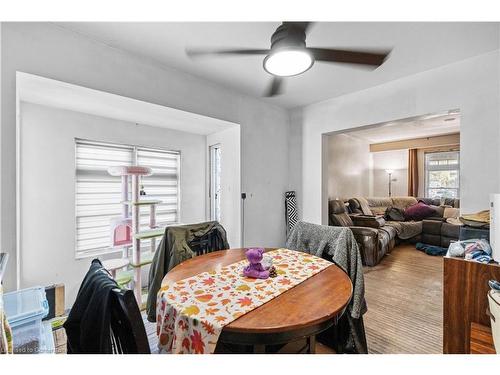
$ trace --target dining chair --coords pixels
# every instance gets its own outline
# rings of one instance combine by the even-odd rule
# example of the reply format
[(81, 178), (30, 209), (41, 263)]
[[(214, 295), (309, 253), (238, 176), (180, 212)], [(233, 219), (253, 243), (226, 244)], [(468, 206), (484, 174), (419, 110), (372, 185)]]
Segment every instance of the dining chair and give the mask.
[(64, 326), (66, 332), (68, 353), (73, 354), (82, 354), (86, 353), (99, 354), (150, 354), (150, 349), (146, 332), (139, 308), (132, 290), (120, 288), (109, 272), (104, 267), (99, 259), (94, 259), (81, 285), (76, 299), (71, 309)]
[(220, 250), (216, 244), (216, 240), (217, 232), (216, 230), (211, 230), (206, 235), (199, 237), (195, 237), (189, 244), (191, 249), (197, 256), (210, 253), (216, 251)]

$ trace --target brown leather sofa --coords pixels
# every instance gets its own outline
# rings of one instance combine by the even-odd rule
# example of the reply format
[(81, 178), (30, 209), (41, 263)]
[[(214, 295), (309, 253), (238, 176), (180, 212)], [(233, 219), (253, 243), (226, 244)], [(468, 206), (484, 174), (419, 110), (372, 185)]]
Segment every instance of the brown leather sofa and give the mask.
[(344, 202), (340, 200), (331, 200), (329, 203), (329, 225), (334, 226), (338, 226), (349, 227), (353, 233), (361, 253), (363, 265), (372, 266), (378, 264), (385, 254), (389, 252), (395, 245), (396, 233), (393, 227), (384, 226), (385, 220), (381, 217), (368, 217), (360, 215), (349, 216)]
[[(361, 251), (365, 253), (365, 264), (371, 266), (376, 265), (386, 253), (390, 252), (398, 240), (396, 230), (390, 226), (386, 226), (378, 219), (383, 217), (388, 207), (396, 207), (403, 210), (421, 200), (430, 205), (439, 206), (441, 200), (437, 199), (406, 197), (388, 197), (384, 198), (363, 198), (364, 203), (360, 203), (360, 198), (352, 198), (343, 204), (344, 209), (348, 211), (354, 226), (369, 227), (378, 229), (378, 235), (376, 239), (373, 236), (371, 240), (377, 242), (367, 245), (368, 238), (357, 239), (359, 244), (363, 244)], [(448, 247), (451, 240), (458, 240), (460, 226), (449, 224), (443, 217), (444, 207), (441, 212), (422, 221), (422, 232), (407, 240), (413, 243), (420, 242), (431, 245), (443, 247)], [(444, 202), (445, 205), (458, 208), (460, 203), (458, 199), (449, 199)], [(330, 213), (333, 208), (330, 204)]]

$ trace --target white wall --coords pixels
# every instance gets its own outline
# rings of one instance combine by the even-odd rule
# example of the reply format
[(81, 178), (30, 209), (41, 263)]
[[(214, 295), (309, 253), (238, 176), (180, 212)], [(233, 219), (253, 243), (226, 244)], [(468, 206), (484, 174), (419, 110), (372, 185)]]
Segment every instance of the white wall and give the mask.
[[(241, 190), (247, 192), (245, 218), (245, 239), (248, 244), (267, 246), (283, 246), (285, 234), (284, 207), (284, 193), (288, 187), (288, 132), (289, 116), (286, 110), (224, 88), (213, 83), (107, 46), (48, 23), (2, 23), (1, 120), (1, 202), (1, 239), (0, 248), (11, 255), (5, 281), (6, 290), (14, 290), (16, 282), (16, 210), (15, 177), (16, 71), (30, 73), (74, 84), (237, 123), (241, 125)], [(82, 274), (73, 276), (79, 278)]]
[(27, 103), (22, 103), (20, 114), (21, 118), (21, 252), (20, 266), (21, 287), (59, 283), (65, 283), (67, 303), (72, 303), (81, 282), (80, 275), (84, 274), (88, 268), (90, 259), (75, 260), (75, 138), (162, 148), (181, 151), (181, 219), (183, 223), (205, 221), (205, 167), (206, 155), (204, 151), (206, 140), (205, 136), (131, 123)]
[(407, 196), (407, 176), (408, 150), (396, 150), (377, 152), (370, 152), (370, 142), (346, 134), (328, 135), (328, 162), (327, 169), (328, 199), (348, 198), (358, 196), (384, 197), (388, 196), (388, 180), (387, 169), (393, 169), (391, 190), (393, 196)]
[(408, 150), (392, 150), (390, 151), (372, 152), (373, 164), (373, 196), (378, 197), (388, 197), (388, 175), (386, 171), (388, 169), (393, 169), (391, 187), (392, 196), (408, 196)]
[(472, 212), (488, 208), (489, 193), (500, 191), (500, 174), (496, 171), (492, 172), (491, 167), (499, 165), (500, 159), (499, 147), (500, 135), (499, 55), (496, 51), (459, 62), (383, 84), (378, 86), (311, 105), (301, 109), (303, 137), (302, 206), (304, 220), (319, 223), (327, 223), (327, 193), (325, 188), (327, 175), (326, 163), (322, 163), (326, 149), (326, 143), (323, 138), (324, 133), (405, 118), (457, 108), (461, 110), (461, 205), (464, 212)]
[(328, 175), (327, 179), (328, 183), (328, 199), (348, 198), (356, 196), (372, 196), (372, 159), (369, 147), (369, 142), (364, 141), (347, 134), (336, 134), (328, 137)]
[[(207, 192), (209, 191), (209, 163), (210, 159), (209, 154), (209, 147), (213, 145), (219, 144), (221, 148), (221, 213), (220, 222), (226, 230), (230, 247), (235, 248), (241, 247), (241, 200), (240, 196), (241, 188), (240, 163), (240, 129), (235, 127), (211, 134), (206, 137), (206, 144), (205, 148), (206, 152), (207, 168)], [(210, 203), (207, 193), (206, 211), (206, 217), (210, 218)]]

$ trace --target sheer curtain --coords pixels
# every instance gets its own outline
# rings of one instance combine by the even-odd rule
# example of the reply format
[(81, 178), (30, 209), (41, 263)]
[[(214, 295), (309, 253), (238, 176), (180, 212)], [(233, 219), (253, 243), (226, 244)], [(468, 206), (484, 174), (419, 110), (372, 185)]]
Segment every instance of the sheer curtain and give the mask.
[(408, 196), (418, 197), (418, 188), (419, 184), (418, 175), (418, 149), (409, 149), (408, 156)]

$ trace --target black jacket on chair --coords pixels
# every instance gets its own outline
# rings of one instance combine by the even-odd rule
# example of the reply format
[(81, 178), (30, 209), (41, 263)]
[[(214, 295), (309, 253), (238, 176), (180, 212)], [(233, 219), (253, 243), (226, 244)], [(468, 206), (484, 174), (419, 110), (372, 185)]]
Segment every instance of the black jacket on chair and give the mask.
[(138, 306), (132, 291), (120, 289), (116, 282), (98, 259), (94, 259), (80, 287), (76, 300), (64, 325), (67, 336), (67, 353), (149, 353), (149, 347), (146, 334)]

